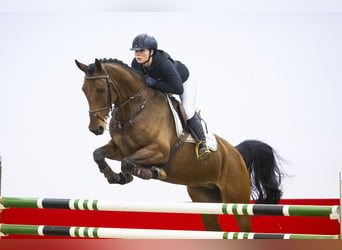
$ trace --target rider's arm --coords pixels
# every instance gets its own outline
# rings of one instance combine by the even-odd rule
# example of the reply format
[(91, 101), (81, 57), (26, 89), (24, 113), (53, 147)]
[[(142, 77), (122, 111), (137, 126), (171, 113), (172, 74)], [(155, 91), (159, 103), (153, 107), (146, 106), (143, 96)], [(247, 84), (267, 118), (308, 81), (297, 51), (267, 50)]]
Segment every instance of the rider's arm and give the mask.
[(159, 73), (161, 77), (160, 79), (157, 79), (157, 81), (152, 87), (163, 92), (175, 94), (179, 95), (183, 94), (184, 89), (183, 88), (183, 83), (181, 78), (174, 64), (171, 60), (166, 60), (159, 64)]

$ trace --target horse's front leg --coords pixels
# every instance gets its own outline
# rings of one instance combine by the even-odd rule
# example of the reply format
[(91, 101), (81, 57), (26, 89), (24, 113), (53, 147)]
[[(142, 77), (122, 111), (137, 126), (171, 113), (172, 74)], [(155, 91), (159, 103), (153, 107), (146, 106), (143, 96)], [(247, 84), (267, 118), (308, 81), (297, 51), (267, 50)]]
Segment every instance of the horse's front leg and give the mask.
[(169, 151), (168, 147), (163, 148), (158, 143), (154, 143), (140, 149), (133, 154), (128, 157), (125, 157), (121, 162), (121, 167), (122, 173), (125, 173), (129, 175), (133, 175), (139, 177), (143, 179), (152, 179), (150, 178), (158, 179), (162, 179), (166, 177), (166, 172), (162, 169), (155, 166), (156, 164), (163, 163), (167, 161), (169, 156)]
[(101, 173), (103, 173), (105, 177), (110, 184), (125, 184), (130, 182), (133, 180), (133, 176), (129, 173), (120, 173), (118, 174), (113, 171), (106, 161), (105, 158), (109, 158), (115, 160), (120, 159), (121, 152), (120, 151), (113, 142), (114, 141), (110, 141), (109, 143), (95, 150), (93, 154), (94, 160), (97, 164)]

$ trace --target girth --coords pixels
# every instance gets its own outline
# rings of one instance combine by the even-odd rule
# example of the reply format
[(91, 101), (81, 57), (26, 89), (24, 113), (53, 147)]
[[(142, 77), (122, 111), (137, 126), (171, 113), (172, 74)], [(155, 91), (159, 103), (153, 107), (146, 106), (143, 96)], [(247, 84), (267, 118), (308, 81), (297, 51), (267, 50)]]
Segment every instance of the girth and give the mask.
[(174, 145), (171, 147), (170, 152), (169, 158), (167, 162), (159, 165), (159, 167), (164, 168), (170, 165), (170, 164), (173, 160), (174, 157), (180, 148), (183, 146), (187, 136), (188, 136), (187, 134), (183, 134), (179, 137), (178, 137)]

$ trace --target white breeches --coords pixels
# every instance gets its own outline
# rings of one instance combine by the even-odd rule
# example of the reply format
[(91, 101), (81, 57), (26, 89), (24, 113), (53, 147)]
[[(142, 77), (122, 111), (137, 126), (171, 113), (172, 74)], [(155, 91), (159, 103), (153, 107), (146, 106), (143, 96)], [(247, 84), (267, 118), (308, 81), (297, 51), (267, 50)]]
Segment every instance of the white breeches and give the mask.
[(197, 90), (196, 81), (190, 78), (185, 82), (183, 84), (184, 91), (183, 93), (180, 97), (185, 111), (186, 118), (187, 120), (191, 118), (192, 118), (195, 113), (196, 98), (197, 94)]

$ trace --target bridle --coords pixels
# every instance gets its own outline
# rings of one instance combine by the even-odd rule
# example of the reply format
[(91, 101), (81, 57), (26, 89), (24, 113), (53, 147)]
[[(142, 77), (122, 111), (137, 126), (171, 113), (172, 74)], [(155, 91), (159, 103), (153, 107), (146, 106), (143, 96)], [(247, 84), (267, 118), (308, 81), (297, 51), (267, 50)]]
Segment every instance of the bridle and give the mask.
[[(105, 75), (93, 76), (85, 76), (84, 79), (87, 80), (91, 80), (106, 79), (108, 96), (107, 101), (107, 105), (104, 107), (93, 109), (88, 111), (90, 115), (94, 116), (105, 123), (107, 123), (106, 120), (109, 112), (112, 111), (112, 96), (111, 91), (112, 89), (117, 92), (115, 87), (114, 86), (114, 85), (110, 79), (108, 74), (105, 68), (104, 67)], [(107, 110), (107, 114), (104, 118), (98, 115), (97, 112), (103, 111)]]
[[(108, 96), (107, 100), (107, 105), (104, 107), (93, 109), (88, 111), (90, 115), (94, 116), (105, 123), (107, 123), (106, 120), (108, 117), (108, 113), (112, 111), (112, 116), (114, 117), (118, 110), (124, 106), (128, 104), (140, 94), (140, 92), (146, 88), (146, 86), (144, 86), (137, 91), (134, 95), (127, 98), (126, 100), (113, 110), (111, 89), (115, 91), (118, 96), (119, 92), (117, 88), (110, 79), (108, 74), (105, 68), (102, 69), (105, 71), (105, 75), (93, 76), (85, 76), (84, 79), (87, 80), (91, 80), (106, 79)], [(129, 123), (132, 123), (134, 118), (144, 109), (146, 102), (146, 95), (143, 101), (139, 106), (139, 110), (134, 112), (135, 113), (131, 113), (131, 119), (128, 119)], [(118, 120), (119, 119), (115, 119), (116, 121), (115, 126), (119, 128), (123, 128), (123, 122)], [(98, 112), (107, 110), (107, 114), (105, 118), (102, 117), (96, 114)]]

